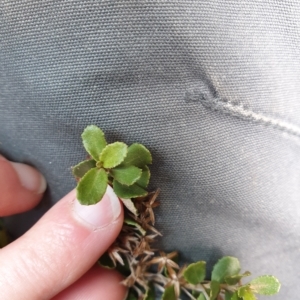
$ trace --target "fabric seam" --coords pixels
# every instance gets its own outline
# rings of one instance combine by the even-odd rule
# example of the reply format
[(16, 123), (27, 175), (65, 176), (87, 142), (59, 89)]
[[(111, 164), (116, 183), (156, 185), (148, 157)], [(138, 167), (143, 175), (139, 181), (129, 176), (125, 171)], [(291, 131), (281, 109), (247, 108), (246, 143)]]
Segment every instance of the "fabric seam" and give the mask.
[(209, 100), (202, 97), (200, 101), (204, 106), (213, 110), (222, 112), (229, 115), (240, 118), (244, 120), (251, 121), (262, 124), (266, 126), (270, 126), (274, 128), (293, 135), (300, 137), (300, 127), (286, 121), (280, 119), (267, 116), (261, 113), (257, 113), (251, 110), (246, 108), (242, 105), (233, 103), (227, 100), (219, 99), (221, 98), (209, 99)]

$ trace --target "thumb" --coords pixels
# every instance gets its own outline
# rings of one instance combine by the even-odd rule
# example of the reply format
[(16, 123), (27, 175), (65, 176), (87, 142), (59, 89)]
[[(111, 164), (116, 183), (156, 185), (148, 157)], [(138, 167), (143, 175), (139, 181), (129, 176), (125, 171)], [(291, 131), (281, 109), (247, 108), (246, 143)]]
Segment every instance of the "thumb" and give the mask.
[(36, 225), (20, 238), (0, 251), (0, 280), (1, 298), (13, 300), (17, 299), (32, 300), (48, 299), (54, 296), (69, 286), (88, 271), (113, 242), (120, 232), (123, 222), (123, 210), (119, 200), (109, 185), (103, 199), (95, 205), (89, 206), (82, 206), (75, 198), (75, 191), (72, 191), (47, 212)]

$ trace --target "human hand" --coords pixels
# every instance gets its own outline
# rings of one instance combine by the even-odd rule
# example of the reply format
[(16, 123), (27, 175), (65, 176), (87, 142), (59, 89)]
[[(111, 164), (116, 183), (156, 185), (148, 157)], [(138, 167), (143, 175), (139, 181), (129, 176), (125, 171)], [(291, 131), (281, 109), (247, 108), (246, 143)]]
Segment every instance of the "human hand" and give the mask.
[[(117, 197), (109, 187), (102, 201), (92, 206), (82, 206), (75, 198), (76, 194), (74, 190), (64, 197), (45, 214), (30, 230), (21, 237), (4, 248), (0, 252), (0, 280), (1, 300), (39, 300), (43, 299), (62, 300), (91, 300), (95, 299), (123, 300), (126, 294), (126, 288), (119, 283), (122, 279), (117, 272), (101, 268), (95, 265), (96, 261), (107, 249), (117, 237), (123, 224), (123, 209)], [(5, 216), (26, 211), (32, 208), (39, 202), (46, 187), (45, 181), (38, 171), (31, 167), (23, 164), (10, 162), (0, 155), (0, 216)]]

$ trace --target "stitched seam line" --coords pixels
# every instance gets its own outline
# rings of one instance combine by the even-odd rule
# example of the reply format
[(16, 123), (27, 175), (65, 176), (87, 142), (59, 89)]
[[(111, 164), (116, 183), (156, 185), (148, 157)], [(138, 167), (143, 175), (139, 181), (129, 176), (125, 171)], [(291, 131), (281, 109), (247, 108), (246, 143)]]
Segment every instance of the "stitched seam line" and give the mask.
[(260, 113), (257, 113), (245, 108), (241, 105), (234, 104), (228, 101), (223, 100), (218, 98), (208, 100), (209, 99), (200, 99), (200, 101), (204, 106), (214, 110), (220, 111), (227, 114), (246, 120), (251, 121), (272, 127), (288, 133), (296, 136), (300, 138), (300, 127), (292, 124), (283, 120), (266, 116)]

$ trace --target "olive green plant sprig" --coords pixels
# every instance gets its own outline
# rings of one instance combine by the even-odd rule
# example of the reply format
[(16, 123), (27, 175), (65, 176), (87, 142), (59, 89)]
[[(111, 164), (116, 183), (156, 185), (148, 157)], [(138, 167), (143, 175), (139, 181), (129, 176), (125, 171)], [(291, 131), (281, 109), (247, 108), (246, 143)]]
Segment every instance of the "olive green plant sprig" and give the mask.
[(80, 163), (73, 168), (73, 174), (76, 178), (80, 179), (77, 188), (77, 198), (82, 204), (89, 205), (97, 203), (103, 198), (108, 184), (112, 185), (115, 193), (118, 197), (128, 199), (148, 195), (145, 189), (148, 185), (150, 177), (150, 172), (147, 165), (152, 163), (152, 158), (148, 149), (141, 144), (135, 143), (128, 147), (124, 142), (115, 142), (111, 144), (107, 144), (103, 131), (95, 125), (87, 126), (82, 135), (83, 144), (91, 158)]
[(150, 178), (150, 172), (147, 166), (152, 160), (150, 152), (141, 144), (134, 144), (128, 147), (123, 143), (118, 142), (107, 145), (102, 131), (97, 127), (93, 125), (87, 127), (82, 134), (83, 145), (92, 158), (82, 162), (73, 168), (73, 173), (78, 180), (77, 197), (82, 203), (88, 205), (96, 203), (101, 200), (106, 190), (107, 184), (112, 185), (115, 192), (123, 202), (126, 208), (123, 227), (118, 237), (108, 250), (98, 261), (103, 267), (117, 269), (124, 277), (122, 284), (129, 288), (127, 300), (156, 300), (160, 293), (160, 300), (177, 300), (184, 295), (190, 299), (197, 300), (255, 300), (257, 295), (273, 295), (279, 292), (280, 283), (274, 276), (268, 275), (260, 276), (245, 283), (241, 283), (244, 278), (251, 275), (248, 271), (241, 273), (241, 267), (237, 258), (229, 256), (222, 257), (214, 266), (211, 275), (207, 274), (205, 261), (200, 261), (179, 267), (178, 261), (178, 253), (174, 251), (170, 253), (166, 253), (153, 248), (152, 244), (160, 234), (154, 227), (155, 219), (153, 209), (160, 204), (156, 201), (160, 191), (148, 193), (146, 189)]

